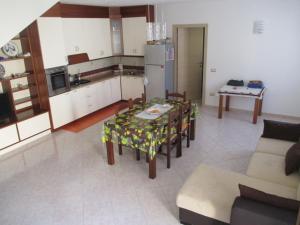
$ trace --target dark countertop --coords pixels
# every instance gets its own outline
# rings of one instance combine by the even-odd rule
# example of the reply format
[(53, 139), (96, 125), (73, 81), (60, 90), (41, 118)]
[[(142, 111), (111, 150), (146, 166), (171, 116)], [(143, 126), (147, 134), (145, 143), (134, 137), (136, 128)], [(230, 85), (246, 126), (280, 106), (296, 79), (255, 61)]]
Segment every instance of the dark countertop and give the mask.
[(71, 86), (71, 90), (72, 90), (89, 85), (91, 85), (97, 82), (100, 82), (109, 79), (119, 76), (123, 76), (140, 77), (144, 77), (144, 71), (134, 71), (132, 75), (131, 71), (133, 70), (115, 71), (111, 70), (111, 71), (100, 72), (86, 76), (80, 78), (83, 80), (86, 80), (90, 81), (90, 82), (83, 84)]

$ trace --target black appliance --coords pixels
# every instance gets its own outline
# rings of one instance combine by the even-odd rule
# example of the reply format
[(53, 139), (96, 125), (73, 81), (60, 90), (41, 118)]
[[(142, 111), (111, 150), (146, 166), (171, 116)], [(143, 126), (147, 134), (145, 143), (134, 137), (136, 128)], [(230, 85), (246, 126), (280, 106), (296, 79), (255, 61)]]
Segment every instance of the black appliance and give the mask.
[(66, 66), (59, 66), (61, 67), (57, 67), (48, 69), (45, 70), (46, 74), (47, 81), (48, 87), (48, 92), (50, 97), (53, 96), (66, 92), (70, 91), (70, 84), (68, 72)]
[(8, 93), (1, 93), (0, 96), (0, 124), (3, 123), (12, 117), (12, 113), (11, 106)]

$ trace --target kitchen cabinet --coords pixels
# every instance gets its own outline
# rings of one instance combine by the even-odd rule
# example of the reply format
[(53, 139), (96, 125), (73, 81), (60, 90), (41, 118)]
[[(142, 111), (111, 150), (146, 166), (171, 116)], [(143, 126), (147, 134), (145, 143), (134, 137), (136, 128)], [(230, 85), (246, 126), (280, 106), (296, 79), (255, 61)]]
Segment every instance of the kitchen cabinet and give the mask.
[(104, 106), (105, 107), (113, 103), (111, 96), (111, 83), (109, 79), (102, 81), (103, 83), (102, 95)]
[(147, 41), (147, 37), (146, 28), (147, 28), (146, 17), (133, 17), (129, 18), (122, 18), (123, 38), (124, 51), (124, 55), (142, 56), (144, 55), (144, 51), (145, 45)]
[(111, 102), (113, 103), (117, 102), (121, 100), (121, 88), (120, 77), (118, 76), (119, 77), (115, 77), (111, 79), (110, 80)]
[(14, 144), (18, 142), (19, 140), (18, 135), (17, 128), (15, 124), (8, 126), (0, 129), (0, 149), (2, 149), (9, 146)]
[(82, 18), (63, 18), (62, 21), (63, 21), (63, 25), (64, 39), (66, 50), (67, 55), (70, 55), (82, 53), (87, 53), (87, 49), (85, 47), (85, 42), (89, 40), (85, 40), (85, 36), (83, 32), (83, 27)]
[(44, 68), (48, 69), (49, 68), (66, 65), (68, 64), (66, 51), (65, 50), (64, 36), (63, 29), (62, 18), (56, 17), (41, 17), (37, 20), (38, 26), (39, 34), (43, 60)]
[(53, 128), (55, 129), (71, 122), (87, 115), (98, 110), (121, 100), (121, 96), (120, 77), (118, 76), (109, 79), (80, 87), (77, 88), (69, 92), (59, 95), (50, 98), (50, 103), (52, 115), (53, 124)]
[(98, 19), (93, 18), (89, 19), (82, 19), (83, 29), (82, 31), (84, 34), (86, 42), (85, 43), (85, 47), (90, 59), (94, 59), (112, 56), (112, 48), (111, 35), (110, 20), (108, 19)]
[(73, 111), (74, 119), (75, 120), (84, 116), (88, 114), (89, 113), (87, 99), (87, 88), (85, 87), (81, 87), (83, 88), (78, 88), (72, 91), (71, 92), (71, 99), (73, 107)]
[(142, 93), (144, 93), (144, 79), (143, 77), (133, 76), (122, 76), (121, 82), (122, 92), (122, 98), (123, 100), (127, 100), (131, 98), (134, 99), (140, 97), (141, 97)]
[(31, 118), (17, 123), (18, 130), (19, 132), (20, 140), (23, 140), (33, 136), (42, 132), (50, 129), (51, 125), (50, 124), (49, 116), (48, 112), (46, 113), (44, 113)]
[(75, 120), (74, 110), (73, 108), (71, 92), (67, 92), (67, 93), (62, 94), (49, 98), (53, 123), (53, 128), (55, 129), (62, 126)]
[(110, 27), (110, 23), (109, 19), (105, 18), (63, 18), (64, 37), (65, 41), (67, 55), (70, 55), (82, 53), (87, 53), (90, 60), (105, 57), (112, 56), (111, 33)]

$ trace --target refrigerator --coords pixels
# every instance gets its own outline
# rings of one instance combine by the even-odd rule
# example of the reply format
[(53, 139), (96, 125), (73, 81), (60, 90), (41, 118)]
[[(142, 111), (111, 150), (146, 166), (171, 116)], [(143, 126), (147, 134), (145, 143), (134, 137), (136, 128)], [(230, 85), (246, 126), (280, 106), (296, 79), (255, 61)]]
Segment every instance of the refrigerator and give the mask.
[(156, 97), (163, 98), (165, 97), (165, 91), (169, 89), (169, 93), (174, 91), (174, 56), (175, 58), (174, 49), (174, 45), (169, 43), (164, 44), (154, 45), (146, 45), (145, 50), (145, 78), (146, 94), (147, 100), (151, 100), (151, 99)]

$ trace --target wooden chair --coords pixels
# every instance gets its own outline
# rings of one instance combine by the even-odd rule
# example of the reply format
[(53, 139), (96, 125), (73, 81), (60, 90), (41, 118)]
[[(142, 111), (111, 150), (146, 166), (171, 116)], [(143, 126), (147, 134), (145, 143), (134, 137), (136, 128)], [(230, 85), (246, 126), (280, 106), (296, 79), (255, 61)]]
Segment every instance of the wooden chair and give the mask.
[(165, 145), (167, 150), (166, 153), (161, 152), (161, 154), (166, 155), (167, 157), (167, 168), (170, 168), (171, 164), (171, 152), (173, 143), (176, 143), (177, 153), (176, 151), (176, 156), (179, 157), (181, 156), (181, 110), (179, 109), (175, 111), (170, 111), (168, 117), (168, 122), (165, 135), (166, 135), (164, 143), (162, 143), (162, 146)]
[(191, 115), (192, 107), (191, 100), (188, 100), (190, 101), (184, 103), (181, 108), (181, 135), (187, 137), (187, 147), (190, 147), (190, 139), (191, 121)]
[(185, 90), (183, 94), (182, 94), (174, 92), (175, 93), (170, 93), (168, 92), (170, 91), (166, 90), (165, 98), (167, 99), (172, 98), (178, 100), (178, 99), (184, 102), (186, 101), (186, 93)]
[(144, 93), (141, 94), (143, 95), (139, 98), (135, 98), (134, 100), (130, 98), (128, 101), (129, 107), (129, 109), (133, 109), (135, 104), (140, 105), (144, 105), (146, 102), (146, 97)]

